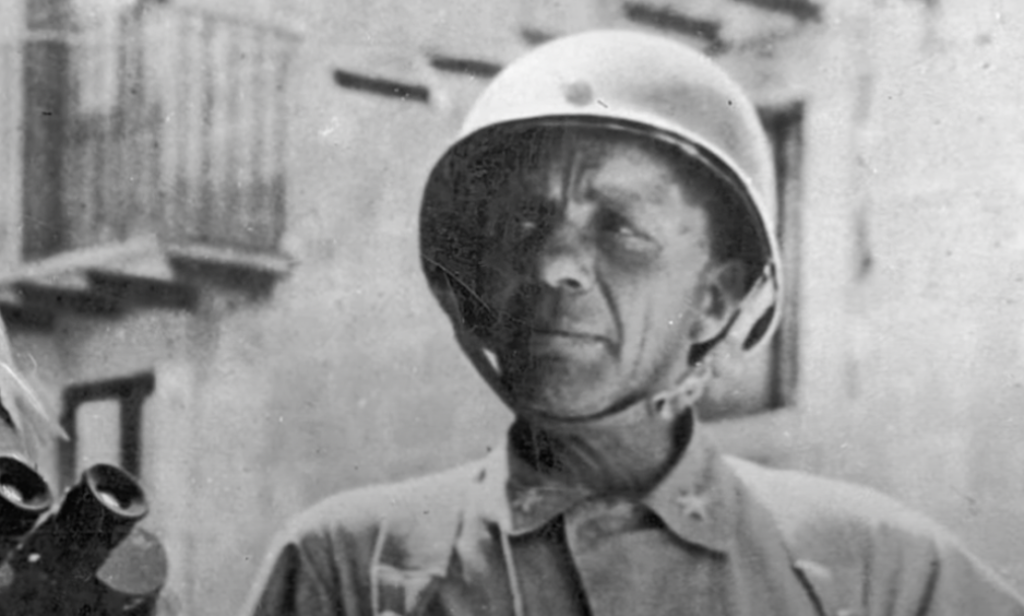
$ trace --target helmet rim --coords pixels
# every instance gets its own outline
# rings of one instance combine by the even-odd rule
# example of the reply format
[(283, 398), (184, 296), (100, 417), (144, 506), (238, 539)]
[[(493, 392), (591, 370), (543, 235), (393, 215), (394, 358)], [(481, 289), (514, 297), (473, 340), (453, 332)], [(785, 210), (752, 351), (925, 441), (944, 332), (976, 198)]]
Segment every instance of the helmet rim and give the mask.
[[(596, 114), (564, 114), (511, 120), (482, 127), (465, 135), (452, 144), (438, 160), (431, 172), (424, 193), (421, 211), (421, 231), (427, 226), (427, 220), (438, 205), (430, 196), (440, 190), (439, 184), (452, 181), (446, 171), (463, 150), (483, 141), (496, 140), (495, 136), (533, 129), (596, 129), (643, 138), (671, 146), (681, 155), (697, 162), (713, 173), (740, 201), (746, 220), (752, 224), (759, 241), (759, 271), (750, 277), (745, 293), (749, 292), (767, 276), (777, 293), (782, 287), (781, 273), (778, 267), (780, 254), (774, 232), (766, 218), (760, 214), (764, 200), (753, 181), (730, 161), (729, 157), (694, 133), (677, 129), (669, 130), (655, 125), (621, 117), (608, 117)], [(776, 305), (771, 308), (770, 322), (753, 328), (742, 344), (744, 349), (751, 349), (770, 336), (777, 326), (779, 311)], [(436, 276), (433, 269), (426, 261), (427, 243), (421, 236), (421, 254), (426, 275), (433, 292), (438, 293)], [(461, 209), (458, 204), (449, 204), (456, 209)], [(450, 194), (450, 190), (441, 190), (446, 194)]]

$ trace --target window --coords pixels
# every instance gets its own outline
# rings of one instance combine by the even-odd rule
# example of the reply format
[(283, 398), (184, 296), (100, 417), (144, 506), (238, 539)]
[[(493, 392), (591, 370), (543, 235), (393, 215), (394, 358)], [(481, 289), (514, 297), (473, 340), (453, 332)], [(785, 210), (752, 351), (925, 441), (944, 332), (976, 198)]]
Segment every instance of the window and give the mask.
[(784, 317), (773, 342), (773, 374), (770, 404), (773, 408), (794, 404), (796, 394), (798, 365), (798, 325), (800, 316), (798, 297), (800, 286), (800, 241), (801, 225), (800, 208), (803, 174), (803, 104), (796, 103), (779, 108), (763, 109), (760, 115), (772, 144), (777, 180), (777, 233), (782, 254), (782, 269), (785, 285), (782, 307)]
[(772, 341), (751, 355), (744, 357), (741, 350), (728, 348), (722, 349), (722, 359), (714, 365), (718, 377), (698, 405), (702, 417), (710, 421), (739, 417), (792, 405), (796, 396), (798, 366), (799, 274), (800, 228), (800, 206), (803, 160), (803, 104), (799, 102), (760, 110), (761, 119), (771, 142), (777, 180), (776, 232), (782, 254), (781, 270), (784, 282), (784, 293), (781, 303), (783, 319)]
[(70, 439), (61, 443), (59, 455), (60, 481), (65, 488), (76, 482), (81, 472), (93, 464), (102, 462), (116, 464), (133, 475), (139, 476), (141, 469), (142, 449), (141, 432), (143, 416), (142, 411), (144, 401), (154, 391), (155, 381), (151, 372), (114, 379), (73, 385), (64, 390), (62, 424)]

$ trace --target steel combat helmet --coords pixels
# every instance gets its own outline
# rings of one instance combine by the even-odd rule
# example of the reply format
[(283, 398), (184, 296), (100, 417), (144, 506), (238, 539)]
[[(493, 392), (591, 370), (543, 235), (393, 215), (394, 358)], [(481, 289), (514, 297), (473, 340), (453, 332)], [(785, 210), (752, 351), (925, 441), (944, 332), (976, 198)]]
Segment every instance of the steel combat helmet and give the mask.
[(512, 63), (497, 76), (472, 107), (457, 138), (434, 167), (428, 179), (421, 210), (421, 258), (430, 287), (453, 322), (463, 348), (480, 368), (483, 334), (493, 315), (477, 298), (475, 284), (481, 267), (478, 256), (481, 240), (478, 214), (496, 177), (515, 159), (516, 138), (526, 131), (564, 129), (596, 129), (637, 136), (659, 142), (718, 181), (714, 209), (732, 202), (738, 214), (730, 216), (728, 230), (749, 270), (746, 294), (727, 333), (748, 350), (768, 338), (778, 321), (780, 289), (779, 255), (774, 234), (775, 192), (772, 160), (768, 142), (755, 110), (740, 87), (721, 68), (695, 50), (659, 36), (626, 31), (592, 31), (549, 42)]

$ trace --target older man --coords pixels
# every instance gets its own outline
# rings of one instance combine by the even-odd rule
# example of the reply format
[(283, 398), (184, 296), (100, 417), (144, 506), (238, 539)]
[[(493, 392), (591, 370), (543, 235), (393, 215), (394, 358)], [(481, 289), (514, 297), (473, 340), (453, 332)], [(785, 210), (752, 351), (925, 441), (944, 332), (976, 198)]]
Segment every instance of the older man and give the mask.
[(769, 221), (773, 197), (771, 159), (754, 111), (739, 88), (707, 59), (681, 46), (639, 34), (602, 32), (574, 36), (546, 45), (507, 68), (472, 109), (461, 136), (435, 167), (422, 200), (421, 247), (425, 273), (469, 359), (516, 416), (504, 447), (481, 462), (424, 479), (336, 496), (297, 519), (275, 546), (250, 609), (258, 614), (605, 615), (645, 614), (740, 615), (1024, 615), (1019, 599), (939, 528), (872, 492), (796, 473), (766, 470), (716, 453), (691, 410), (711, 376), (702, 361), (727, 336), (749, 349), (767, 338), (777, 317), (778, 255)]

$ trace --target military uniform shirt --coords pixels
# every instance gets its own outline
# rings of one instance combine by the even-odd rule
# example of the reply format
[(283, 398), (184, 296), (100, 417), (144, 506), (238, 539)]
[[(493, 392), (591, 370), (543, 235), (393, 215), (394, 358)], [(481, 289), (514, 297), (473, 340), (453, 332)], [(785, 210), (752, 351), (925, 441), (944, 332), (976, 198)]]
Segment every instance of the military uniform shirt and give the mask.
[(261, 616), (407, 614), (439, 616), (551, 616), (672, 615), (687, 616), (1024, 616), (1024, 607), (1014, 592), (934, 524), (872, 491), (793, 472), (773, 471), (719, 455), (698, 427), (677, 464), (651, 492), (639, 498), (607, 497), (555, 482), (525, 464), (509, 446), (497, 450), (480, 463), (424, 479), (336, 496), (298, 518), (276, 543), (247, 612)]

